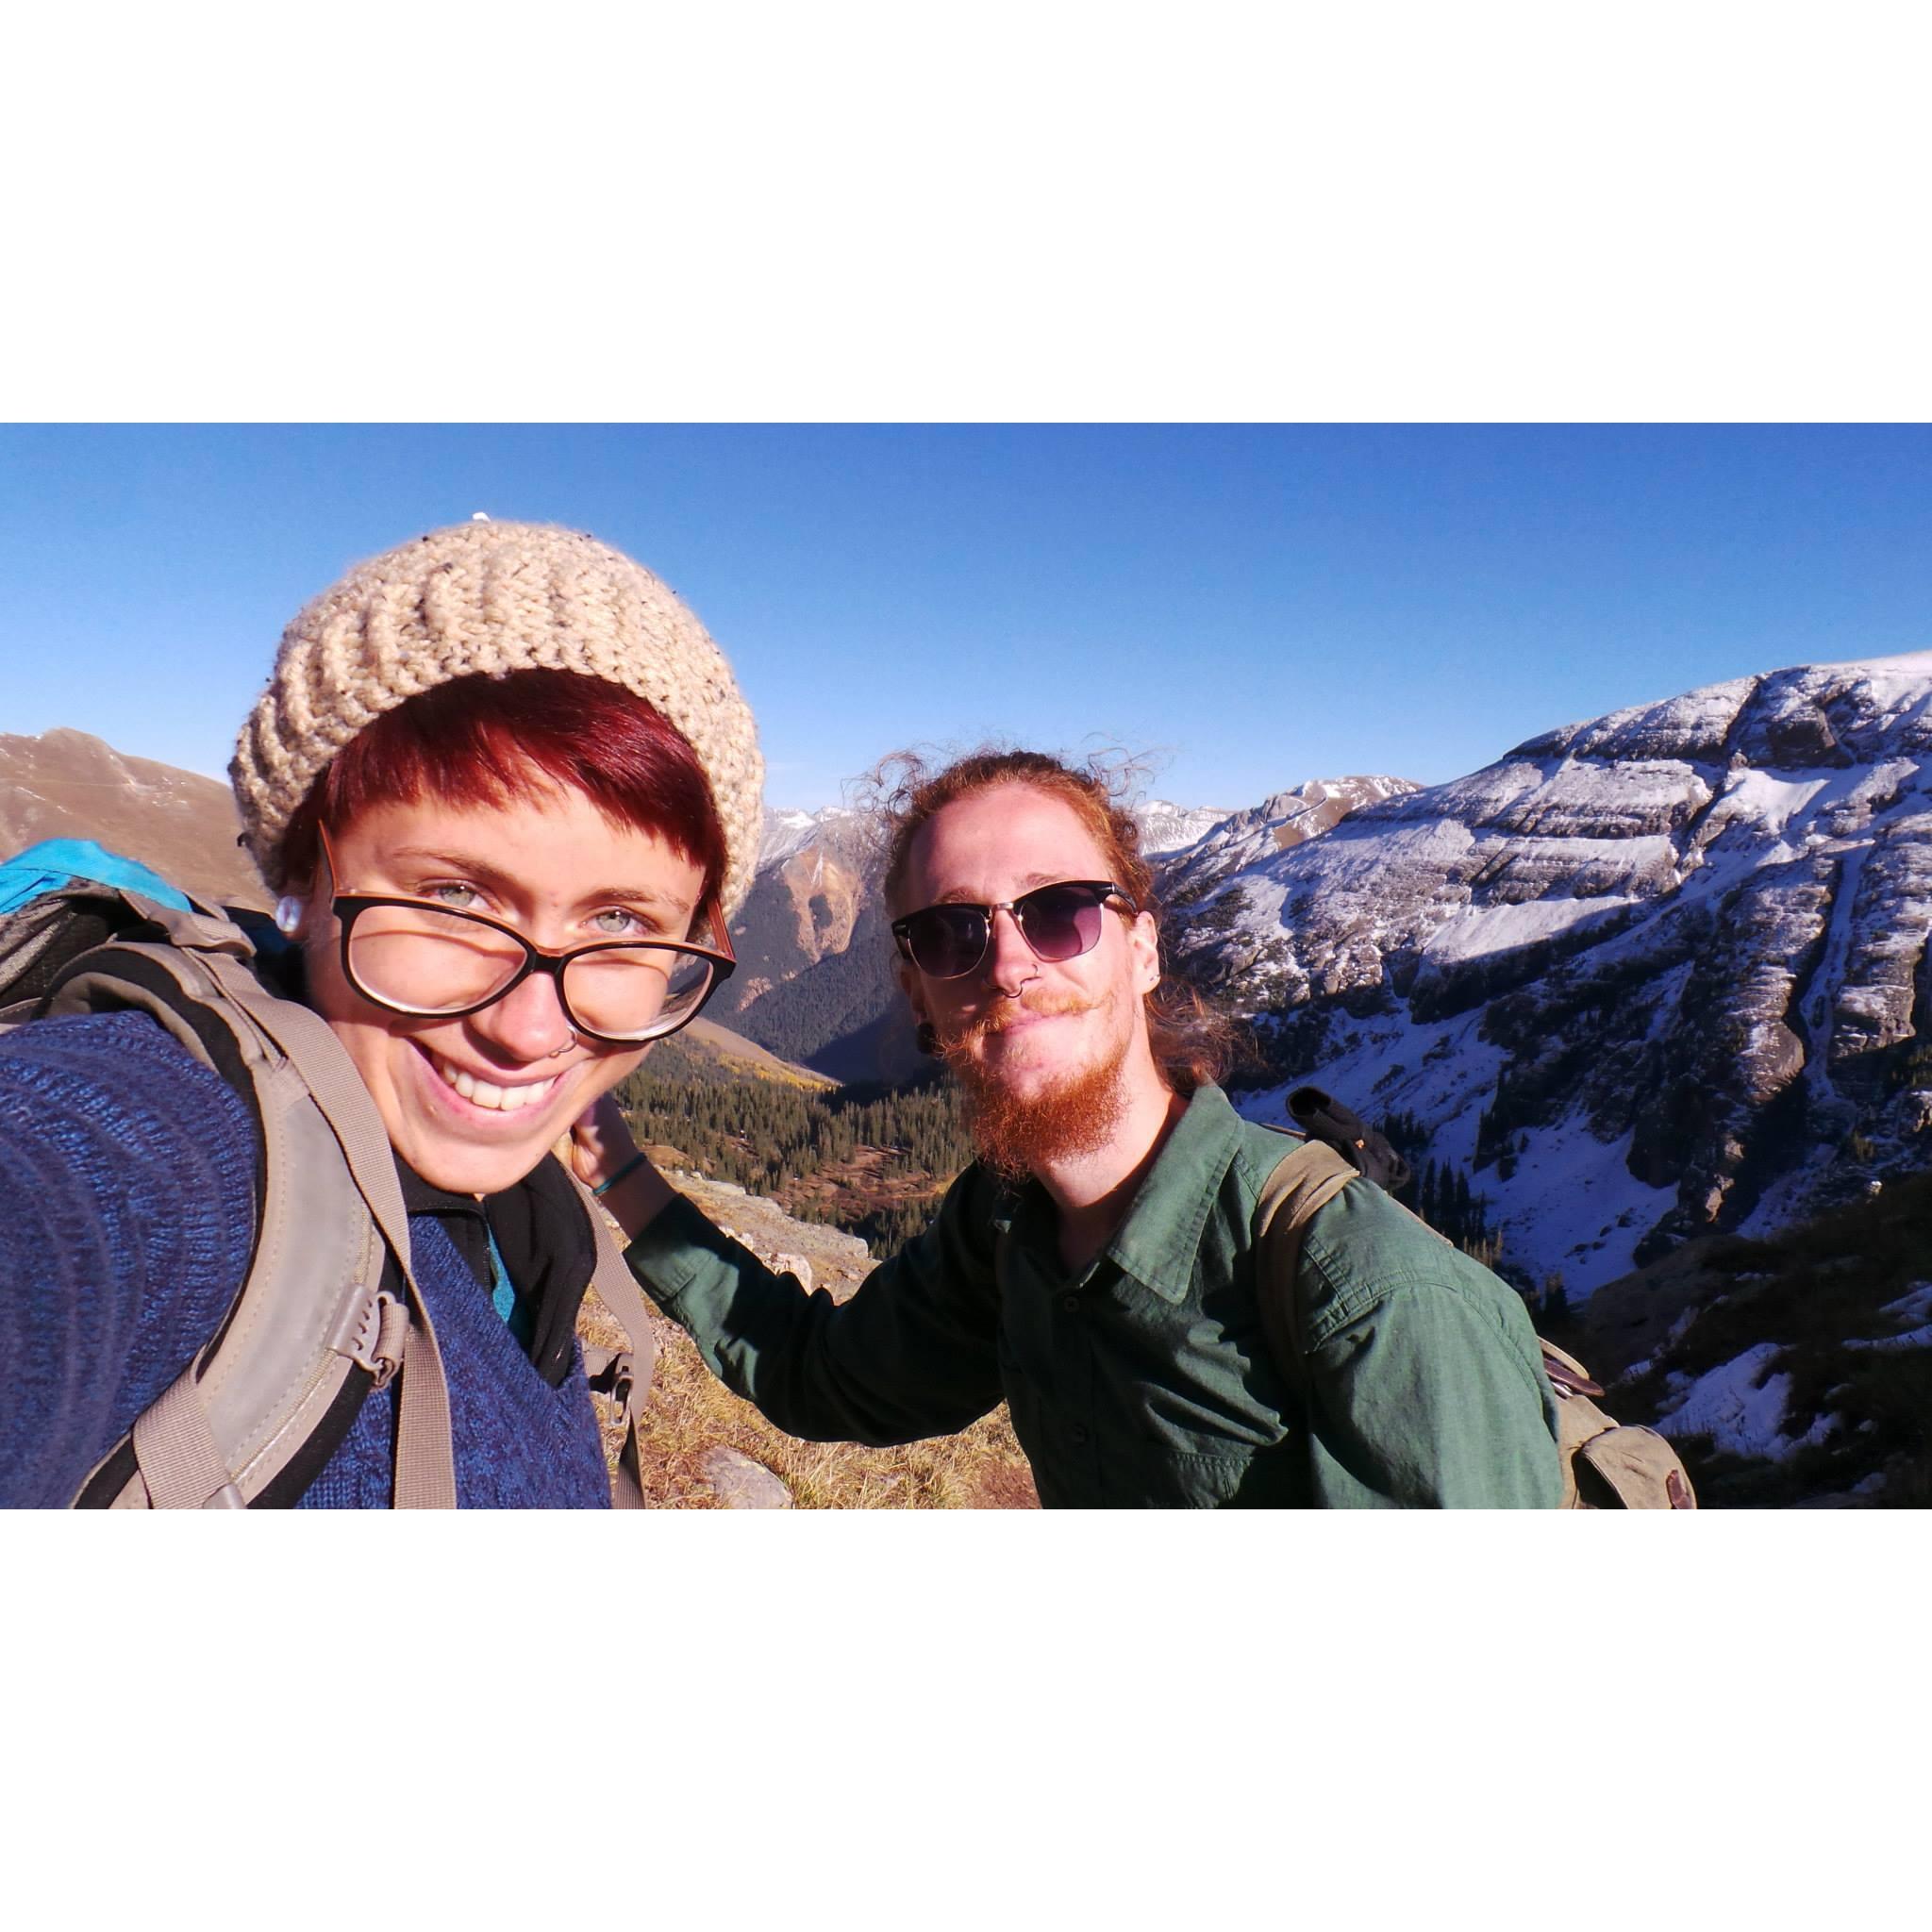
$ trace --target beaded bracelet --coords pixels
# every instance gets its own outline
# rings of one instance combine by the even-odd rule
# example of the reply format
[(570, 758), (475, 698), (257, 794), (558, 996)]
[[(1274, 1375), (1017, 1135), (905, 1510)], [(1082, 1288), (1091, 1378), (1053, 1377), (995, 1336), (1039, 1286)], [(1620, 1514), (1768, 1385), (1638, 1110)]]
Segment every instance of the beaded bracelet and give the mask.
[(591, 1190), (594, 1197), (601, 1198), (641, 1166), (646, 1163), (647, 1156), (640, 1150), (613, 1174)]

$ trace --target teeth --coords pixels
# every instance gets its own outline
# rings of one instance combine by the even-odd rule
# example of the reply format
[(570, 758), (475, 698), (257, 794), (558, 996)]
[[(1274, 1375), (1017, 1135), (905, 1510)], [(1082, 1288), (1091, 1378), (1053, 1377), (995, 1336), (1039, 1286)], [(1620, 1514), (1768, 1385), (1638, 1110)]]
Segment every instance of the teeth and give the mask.
[(539, 1082), (506, 1087), (476, 1078), (467, 1071), (439, 1058), (436, 1063), (441, 1075), (461, 1097), (479, 1107), (492, 1110), (512, 1111), (540, 1104), (548, 1098), (557, 1085), (557, 1076)]

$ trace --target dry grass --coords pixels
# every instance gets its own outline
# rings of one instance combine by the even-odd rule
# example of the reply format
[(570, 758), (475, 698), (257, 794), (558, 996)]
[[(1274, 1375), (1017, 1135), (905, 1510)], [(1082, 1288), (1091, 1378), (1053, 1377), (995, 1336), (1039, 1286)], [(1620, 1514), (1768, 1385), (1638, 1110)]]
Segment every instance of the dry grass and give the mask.
[[(800, 1441), (773, 1427), (752, 1406), (731, 1393), (710, 1374), (689, 1337), (669, 1321), (653, 1316), (659, 1344), (657, 1370), (639, 1429), (641, 1474), (647, 1505), (661, 1507), (720, 1507), (699, 1467), (705, 1451), (721, 1444), (737, 1450), (778, 1475), (791, 1492), (795, 1507), (822, 1508), (926, 1507), (1036, 1507), (1039, 1504), (1026, 1461), (1011, 1430), (1004, 1406), (959, 1434), (889, 1449)], [(587, 1344), (622, 1347), (622, 1330), (593, 1296), (587, 1299), (578, 1329)], [(621, 1440), (609, 1404), (597, 1397), (608, 1461), (614, 1468)]]

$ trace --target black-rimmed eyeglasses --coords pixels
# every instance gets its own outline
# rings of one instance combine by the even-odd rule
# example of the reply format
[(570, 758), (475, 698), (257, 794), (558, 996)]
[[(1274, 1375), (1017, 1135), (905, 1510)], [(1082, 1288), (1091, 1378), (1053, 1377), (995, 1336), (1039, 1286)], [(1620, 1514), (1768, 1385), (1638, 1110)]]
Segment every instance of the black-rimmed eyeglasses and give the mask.
[(1026, 944), (1041, 960), (1058, 964), (1090, 952), (1100, 940), (1107, 903), (1117, 900), (1132, 915), (1135, 905), (1112, 881), (1069, 880), (1039, 887), (1011, 901), (989, 904), (941, 903), (924, 908), (892, 922), (891, 929), (903, 957), (932, 979), (952, 979), (975, 972), (989, 952), (993, 914), (1008, 911)]
[(354, 991), (376, 1006), (411, 1017), (458, 1018), (493, 1005), (536, 973), (552, 977), (564, 1018), (575, 1031), (609, 1044), (635, 1045), (665, 1036), (693, 1020), (736, 965), (720, 908), (708, 910), (709, 942), (607, 941), (556, 952), (538, 947), (504, 921), (405, 896), (332, 892), (337, 874), (325, 832), (323, 841), (344, 975)]

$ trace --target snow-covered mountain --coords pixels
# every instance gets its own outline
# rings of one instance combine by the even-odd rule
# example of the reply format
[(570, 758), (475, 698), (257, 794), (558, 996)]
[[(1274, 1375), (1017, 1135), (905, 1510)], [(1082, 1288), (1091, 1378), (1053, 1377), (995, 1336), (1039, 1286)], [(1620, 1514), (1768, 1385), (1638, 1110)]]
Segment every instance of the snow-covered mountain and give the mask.
[(1162, 800), (1147, 800), (1137, 805), (1133, 811), (1141, 832), (1141, 852), (1148, 857), (1167, 855), (1190, 846), (1228, 817), (1230, 808), (1212, 807), (1184, 807)]
[(1320, 839), (1261, 856), (1216, 883), (1185, 910), (1179, 949), (1258, 1020), (1281, 1083), (1243, 1098), (1255, 1117), (1280, 1120), (1288, 1085), (1308, 1074), (1366, 1114), (1411, 1116), (1435, 1158), (1467, 1166), (1502, 1226), (1506, 1257), (1536, 1276), (1559, 1270), (1573, 1296), (1713, 1227), (1760, 1233), (1932, 1160), (1932, 652), (1740, 678), (1544, 734), (1467, 778), (1364, 805)]
[(1410, 780), (1382, 775), (1314, 780), (1291, 791), (1280, 791), (1254, 808), (1224, 816), (1184, 847), (1174, 847), (1162, 873), (1163, 890), (1172, 901), (1191, 896), (1274, 851), (1283, 850), (1326, 831), (1357, 808), (1421, 789)]
[(863, 815), (849, 808), (834, 807), (812, 812), (797, 809), (764, 809), (758, 865), (759, 871), (791, 857), (809, 844), (829, 845), (838, 850), (856, 849), (863, 825)]

